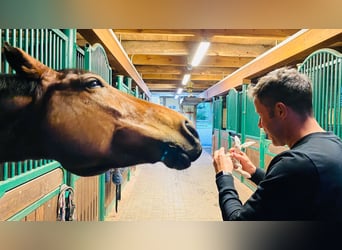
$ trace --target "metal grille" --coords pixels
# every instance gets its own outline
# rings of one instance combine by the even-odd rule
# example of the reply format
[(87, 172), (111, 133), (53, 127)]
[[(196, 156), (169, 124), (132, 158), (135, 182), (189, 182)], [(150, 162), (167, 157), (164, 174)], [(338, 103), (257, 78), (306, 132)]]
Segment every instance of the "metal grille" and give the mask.
[(341, 97), (342, 93), (341, 91), (342, 77), (342, 54), (337, 51), (330, 49), (321, 49), (311, 54), (300, 66), (299, 71), (309, 76), (312, 82), (313, 92), (313, 110), (315, 117), (319, 123), (325, 130), (333, 132), (341, 138), (342, 138), (341, 123), (341, 109), (342, 101)]
[(88, 45), (85, 52), (85, 58), (86, 62), (85, 65), (86, 69), (101, 76), (102, 78), (110, 84), (112, 84), (112, 70), (109, 64), (107, 56), (105, 51), (101, 44), (96, 44), (92, 46)]

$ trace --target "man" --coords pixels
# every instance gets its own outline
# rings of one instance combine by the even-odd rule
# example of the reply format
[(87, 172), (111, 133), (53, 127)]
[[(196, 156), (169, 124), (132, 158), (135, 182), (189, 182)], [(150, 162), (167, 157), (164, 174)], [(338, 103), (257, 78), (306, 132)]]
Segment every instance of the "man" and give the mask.
[[(253, 89), (251, 95), (254, 100), (255, 108), (260, 117), (258, 126), (263, 129), (275, 146), (287, 145), (289, 149), (275, 156), (270, 163), (266, 173), (261, 169), (254, 166), (245, 153), (230, 149), (230, 157), (225, 155), (224, 147), (214, 152), (213, 161), (216, 174), (216, 182), (218, 189), (221, 212), (224, 220), (342, 220), (342, 141), (332, 133), (323, 130), (313, 116), (312, 107), (312, 92), (310, 80), (295, 69), (285, 67), (273, 71), (261, 78)], [(251, 180), (258, 185), (257, 189), (245, 204), (241, 203), (234, 185), (231, 173), (234, 167), (231, 158), (239, 160), (244, 170), (251, 174)]]

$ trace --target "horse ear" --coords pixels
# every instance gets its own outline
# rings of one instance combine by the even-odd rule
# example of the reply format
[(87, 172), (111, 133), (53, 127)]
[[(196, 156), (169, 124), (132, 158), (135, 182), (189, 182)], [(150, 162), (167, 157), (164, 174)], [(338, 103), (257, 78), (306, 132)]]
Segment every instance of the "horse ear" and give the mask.
[(30, 78), (33, 79), (37, 79), (41, 78), (42, 74), (47, 71), (52, 69), (35, 59), (25, 52), (22, 49), (13, 47), (5, 41), (4, 46), (4, 54), (6, 59), (10, 65), (16, 72), (18, 74), (24, 77)]

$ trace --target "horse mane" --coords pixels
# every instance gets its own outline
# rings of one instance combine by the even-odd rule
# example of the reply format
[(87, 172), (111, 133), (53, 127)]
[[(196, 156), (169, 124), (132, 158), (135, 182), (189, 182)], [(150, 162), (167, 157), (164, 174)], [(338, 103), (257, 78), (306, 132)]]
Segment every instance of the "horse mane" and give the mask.
[(33, 96), (34, 93), (38, 85), (38, 81), (21, 77), (16, 75), (12, 75), (2, 74), (0, 76), (0, 98), (10, 98), (16, 96)]
[[(19, 76), (21, 75), (4, 74), (0, 74), (0, 98), (10, 98), (16, 96), (33, 96), (36, 91), (38, 84), (39, 80), (37, 79), (30, 79)], [(62, 73), (63, 77), (69, 73), (78, 74), (83, 74), (87, 72), (89, 72), (88, 71), (80, 69), (62, 69), (64, 70), (59, 70), (56, 72)]]
[(69, 73), (79, 74), (83, 74), (89, 72), (89, 71), (81, 69), (73, 68), (68, 68), (70, 69), (66, 68), (68, 69), (56, 70), (57, 72), (65, 74), (65, 75)]

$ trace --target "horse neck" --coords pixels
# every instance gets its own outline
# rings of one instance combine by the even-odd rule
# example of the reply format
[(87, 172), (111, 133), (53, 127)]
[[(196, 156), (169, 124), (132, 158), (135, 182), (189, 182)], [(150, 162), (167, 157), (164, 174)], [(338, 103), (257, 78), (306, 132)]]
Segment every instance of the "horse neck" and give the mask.
[(16, 96), (21, 96), (30, 97), (33, 93), (32, 81), (29, 86), (22, 86), (19, 84), (26, 84), (25, 79), (21, 79), (14, 76), (2, 75), (0, 78), (0, 141), (0, 161), (18, 161), (34, 155), (38, 145), (32, 145), (37, 140), (33, 137), (38, 135), (36, 128), (33, 123), (36, 118), (34, 111), (33, 105), (29, 105), (18, 110), (8, 110), (4, 103), (12, 98)]

